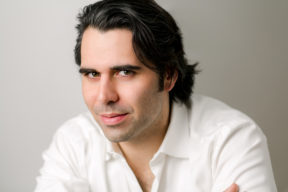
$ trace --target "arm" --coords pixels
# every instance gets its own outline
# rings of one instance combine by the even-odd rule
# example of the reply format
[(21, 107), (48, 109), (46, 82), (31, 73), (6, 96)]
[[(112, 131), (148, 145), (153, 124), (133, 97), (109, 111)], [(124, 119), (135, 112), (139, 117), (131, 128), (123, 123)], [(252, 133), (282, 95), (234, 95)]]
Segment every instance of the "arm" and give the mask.
[(239, 186), (239, 191), (267, 192), (275, 192), (277, 191), (272, 170), (266, 138), (264, 135), (254, 122), (245, 119), (241, 122), (230, 122), (226, 124), (223, 124), (216, 143), (215, 144), (215, 150), (212, 155), (214, 182), (213, 191), (223, 191), (232, 183), (237, 183)]

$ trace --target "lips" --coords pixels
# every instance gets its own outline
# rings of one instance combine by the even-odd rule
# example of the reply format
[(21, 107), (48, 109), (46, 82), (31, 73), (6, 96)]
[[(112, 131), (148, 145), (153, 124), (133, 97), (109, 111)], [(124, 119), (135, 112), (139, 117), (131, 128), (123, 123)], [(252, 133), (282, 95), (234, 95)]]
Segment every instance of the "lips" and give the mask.
[(102, 114), (100, 115), (102, 122), (106, 125), (111, 126), (115, 125), (114, 126), (119, 124), (123, 122), (126, 118), (127, 117), (127, 113), (122, 114), (112, 113), (110, 114)]

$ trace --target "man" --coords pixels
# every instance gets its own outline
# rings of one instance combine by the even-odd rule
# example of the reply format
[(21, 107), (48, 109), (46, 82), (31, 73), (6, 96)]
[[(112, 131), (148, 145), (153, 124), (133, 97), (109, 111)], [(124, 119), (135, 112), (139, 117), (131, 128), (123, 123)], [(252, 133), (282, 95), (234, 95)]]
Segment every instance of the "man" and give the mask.
[(58, 130), (50, 147), (44, 154), (45, 163), (38, 181), (36, 191), (102, 191), (154, 191), (194, 191), (198, 192), (213, 191), (252, 191), (267, 192), (276, 191), (274, 180), (265, 137), (255, 123), (245, 115), (212, 98), (196, 95), (191, 96), (194, 79), (196, 65), (188, 65), (184, 55), (180, 32), (173, 18), (152, 0), (104, 0), (85, 7), (79, 16), (78, 35), (75, 51), (75, 59), (80, 68), (82, 76), (82, 92), (90, 113), (82, 114), (66, 123)]

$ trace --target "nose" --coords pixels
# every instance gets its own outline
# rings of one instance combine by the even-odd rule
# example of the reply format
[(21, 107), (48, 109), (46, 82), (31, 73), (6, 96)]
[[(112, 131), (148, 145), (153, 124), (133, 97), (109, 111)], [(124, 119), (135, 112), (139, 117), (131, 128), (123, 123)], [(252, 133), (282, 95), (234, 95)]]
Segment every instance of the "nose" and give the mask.
[(116, 90), (116, 86), (114, 82), (108, 77), (102, 77), (99, 83), (98, 96), (98, 102), (100, 102), (102, 104), (109, 104), (117, 102), (119, 98)]

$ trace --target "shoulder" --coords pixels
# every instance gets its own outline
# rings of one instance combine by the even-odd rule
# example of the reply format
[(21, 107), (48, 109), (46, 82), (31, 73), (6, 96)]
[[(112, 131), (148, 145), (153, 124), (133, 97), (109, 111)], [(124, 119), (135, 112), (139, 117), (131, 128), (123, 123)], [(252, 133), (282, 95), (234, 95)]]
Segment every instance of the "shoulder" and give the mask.
[(60, 127), (56, 132), (55, 136), (54, 137), (60, 136), (63, 138), (75, 141), (86, 141), (91, 139), (91, 137), (102, 137), (102, 133), (101, 133), (99, 125), (96, 123), (92, 116), (89, 112), (85, 112), (87, 113), (82, 113), (68, 120), (60, 126)]
[[(218, 100), (204, 96), (194, 95), (192, 99), (193, 103), (191, 110), (189, 110), (190, 124), (190, 133), (195, 136), (199, 149), (208, 149), (202, 153), (209, 157), (209, 162), (211, 162), (211, 173), (213, 176), (213, 182), (214, 182), (212, 191), (222, 191), (228, 187), (231, 183), (235, 182), (241, 186), (242, 191), (276, 191), (266, 138), (265, 136), (257, 124), (249, 117), (245, 114), (229, 106)], [(255, 180), (255, 175), (259, 176)], [(193, 144), (195, 144), (195, 140), (193, 140)]]
[(47, 151), (45, 151), (44, 156), (45, 160), (57, 159), (64, 162), (68, 161), (71, 164), (75, 165), (76, 168), (80, 164), (85, 165), (86, 160), (85, 159), (95, 152), (99, 153), (105, 147), (105, 140), (103, 135), (100, 130), (99, 126), (94, 120), (90, 113), (83, 113), (67, 121), (58, 129), (54, 135), (51, 143)]
[(196, 133), (197, 135), (205, 137), (206, 136), (215, 136), (215, 135), (232, 133), (236, 131), (257, 132), (261, 137), (265, 137), (262, 132), (257, 125), (250, 117), (238, 110), (233, 108), (219, 100), (210, 97), (199, 95), (193, 95), (192, 100), (192, 107), (189, 111), (190, 128), (192, 132)]

